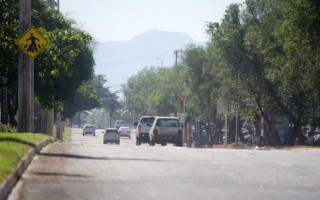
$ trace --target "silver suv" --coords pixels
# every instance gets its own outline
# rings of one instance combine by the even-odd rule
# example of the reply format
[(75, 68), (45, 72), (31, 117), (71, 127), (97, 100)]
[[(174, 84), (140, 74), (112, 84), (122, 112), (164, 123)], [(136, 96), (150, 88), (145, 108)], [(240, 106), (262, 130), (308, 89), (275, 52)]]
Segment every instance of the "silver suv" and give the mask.
[(172, 143), (176, 145), (177, 146), (182, 146), (182, 128), (179, 119), (174, 117), (156, 117), (153, 123), (154, 124), (149, 124), (147, 125), (151, 126), (149, 133), (150, 139), (150, 143), (149, 141), (150, 146), (154, 146), (156, 142), (162, 145), (166, 145), (168, 143)]
[(155, 118), (154, 116), (142, 116), (140, 119), (139, 123), (134, 124), (137, 126), (136, 143), (136, 145), (140, 145), (142, 143), (149, 143), (149, 134), (150, 126), (146, 125), (148, 124), (152, 124), (154, 122)]

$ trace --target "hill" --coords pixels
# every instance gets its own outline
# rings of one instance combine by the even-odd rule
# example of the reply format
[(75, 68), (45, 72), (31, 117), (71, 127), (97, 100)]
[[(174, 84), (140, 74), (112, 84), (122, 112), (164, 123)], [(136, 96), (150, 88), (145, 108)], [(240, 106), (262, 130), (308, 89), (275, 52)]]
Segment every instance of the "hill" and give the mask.
[(126, 82), (128, 78), (136, 74), (146, 66), (160, 66), (162, 65), (168, 67), (174, 65), (175, 59), (174, 50), (184, 49), (189, 44), (199, 44), (186, 34), (177, 32), (168, 32), (155, 30), (153, 31), (149, 31), (135, 37), (128, 41), (112, 42), (98, 42), (95, 54), (96, 65), (95, 70), (95, 74), (105, 74), (108, 81), (108, 85), (113, 92), (120, 89), (120, 85)]

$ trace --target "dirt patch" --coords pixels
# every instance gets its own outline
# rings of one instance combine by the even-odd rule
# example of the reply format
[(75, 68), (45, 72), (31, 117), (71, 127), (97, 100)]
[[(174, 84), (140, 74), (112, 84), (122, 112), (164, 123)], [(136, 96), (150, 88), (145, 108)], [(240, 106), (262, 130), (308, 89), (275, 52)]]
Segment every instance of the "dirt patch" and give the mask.
[[(239, 142), (238, 145), (239, 146), (246, 146), (250, 147), (247, 149), (258, 150), (294, 150), (311, 149), (319, 149), (320, 151), (320, 146), (310, 146), (306, 145), (288, 146), (266, 146), (258, 147), (257, 145), (251, 144), (247, 144)], [(218, 145), (216, 145), (212, 148), (225, 148), (232, 149), (236, 147), (236, 144), (234, 143), (230, 144), (228, 144), (226, 148), (224, 144)]]

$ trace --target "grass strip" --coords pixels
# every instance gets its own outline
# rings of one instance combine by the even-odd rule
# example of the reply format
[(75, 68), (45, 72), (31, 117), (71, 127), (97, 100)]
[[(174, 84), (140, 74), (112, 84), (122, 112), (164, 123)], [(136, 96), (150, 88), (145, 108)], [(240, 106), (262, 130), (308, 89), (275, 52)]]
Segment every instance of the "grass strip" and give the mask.
[(64, 127), (63, 138), (63, 142), (67, 142), (68, 135), (69, 129), (69, 127)]
[(42, 134), (26, 133), (6, 133), (0, 132), (0, 184), (8, 175), (13, 174), (19, 161), (28, 151), (28, 150), (32, 148), (38, 143), (44, 140), (45, 139), (50, 137), (50, 136)]

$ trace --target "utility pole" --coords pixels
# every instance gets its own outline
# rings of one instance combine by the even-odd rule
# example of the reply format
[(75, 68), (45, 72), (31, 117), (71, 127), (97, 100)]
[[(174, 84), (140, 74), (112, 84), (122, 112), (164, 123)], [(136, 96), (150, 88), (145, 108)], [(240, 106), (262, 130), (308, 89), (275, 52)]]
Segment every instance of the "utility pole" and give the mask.
[(178, 57), (178, 55), (179, 51), (177, 50), (174, 51), (175, 57), (175, 65), (177, 65)]
[[(31, 118), (31, 64), (32, 66), (31, 59), (19, 48), (19, 61), (18, 84), (18, 132), (31, 132), (32, 127)], [(31, 25), (31, 0), (19, 0), (19, 21), (20, 19), (19, 34), (20, 36), (24, 34), (24, 32), (28, 30)]]
[[(53, 136), (54, 134), (53, 128), (54, 126), (54, 109), (48, 109), (47, 112), (47, 134)], [(49, 5), (51, 9), (54, 9), (55, 7), (55, 0), (50, 0)], [(58, 138), (59, 140), (59, 133), (57, 133)]]
[(55, 0), (50, 0), (49, 4), (50, 2), (50, 8), (54, 9), (55, 7)]

